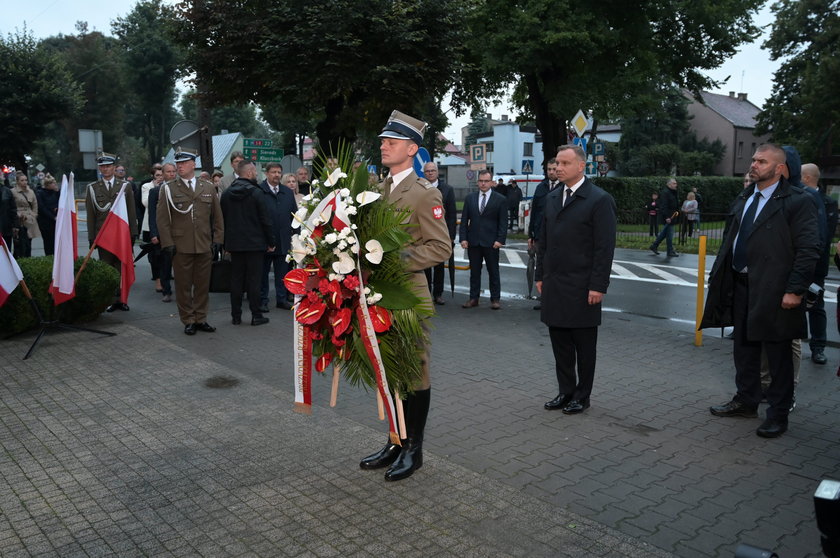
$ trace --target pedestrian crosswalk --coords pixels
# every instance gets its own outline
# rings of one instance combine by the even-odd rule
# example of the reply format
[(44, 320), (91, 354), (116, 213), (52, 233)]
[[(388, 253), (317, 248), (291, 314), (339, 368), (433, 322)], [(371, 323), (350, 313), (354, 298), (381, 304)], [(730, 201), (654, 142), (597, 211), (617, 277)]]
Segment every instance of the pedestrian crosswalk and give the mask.
[[(613, 260), (611, 278), (651, 283), (677, 286), (696, 287), (697, 281), (697, 270), (689, 267), (618, 260)], [(528, 262), (528, 251), (524, 248), (500, 248), (500, 266), (525, 270)], [(456, 266), (468, 265), (467, 251), (456, 244), (454, 251)], [(836, 302), (838, 283), (826, 282), (825, 301)], [(706, 268), (705, 273), (707, 281), (710, 268)]]

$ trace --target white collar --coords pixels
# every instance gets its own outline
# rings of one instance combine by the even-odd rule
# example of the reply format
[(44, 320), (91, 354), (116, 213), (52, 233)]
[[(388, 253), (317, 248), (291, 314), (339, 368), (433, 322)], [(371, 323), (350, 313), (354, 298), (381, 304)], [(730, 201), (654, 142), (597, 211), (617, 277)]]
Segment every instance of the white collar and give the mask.
[(393, 191), (395, 187), (404, 181), (413, 171), (413, 167), (409, 166), (408, 168), (395, 174), (391, 173), (390, 176), (393, 182), (392, 184), (391, 191)]

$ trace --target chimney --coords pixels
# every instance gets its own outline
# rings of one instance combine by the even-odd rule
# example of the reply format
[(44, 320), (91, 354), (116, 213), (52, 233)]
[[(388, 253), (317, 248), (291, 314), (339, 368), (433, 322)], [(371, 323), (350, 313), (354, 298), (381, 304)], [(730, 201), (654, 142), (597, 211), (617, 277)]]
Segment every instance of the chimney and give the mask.
[(729, 97), (731, 98), (735, 98), (735, 93), (734, 91), (730, 91), (729, 93)]
[(747, 93), (738, 93), (738, 97), (737, 95), (738, 100), (743, 101), (747, 101)]
[(501, 117), (501, 119), (503, 122), (507, 122), (508, 120), (508, 115), (503, 114)]

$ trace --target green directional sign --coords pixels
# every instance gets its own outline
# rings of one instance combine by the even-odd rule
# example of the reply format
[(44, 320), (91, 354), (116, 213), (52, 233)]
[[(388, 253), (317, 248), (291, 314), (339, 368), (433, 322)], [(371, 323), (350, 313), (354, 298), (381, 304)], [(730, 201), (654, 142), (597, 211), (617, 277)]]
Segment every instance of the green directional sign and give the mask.
[(264, 148), (244, 148), (243, 153), (246, 158), (256, 163), (280, 162), (284, 155), (284, 150), (281, 148), (268, 149)]
[(269, 148), (273, 147), (273, 141), (268, 139), (250, 138), (243, 138), (243, 148)]

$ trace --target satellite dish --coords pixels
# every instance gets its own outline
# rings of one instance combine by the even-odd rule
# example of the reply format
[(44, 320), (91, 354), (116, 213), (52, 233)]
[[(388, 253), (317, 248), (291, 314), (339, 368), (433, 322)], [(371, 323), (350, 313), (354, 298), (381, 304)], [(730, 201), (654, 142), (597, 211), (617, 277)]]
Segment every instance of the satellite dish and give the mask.
[(200, 152), (201, 137), (199, 124), (190, 120), (182, 120), (173, 125), (170, 131), (170, 139), (172, 146), (176, 148), (180, 147), (190, 149), (196, 152)]

